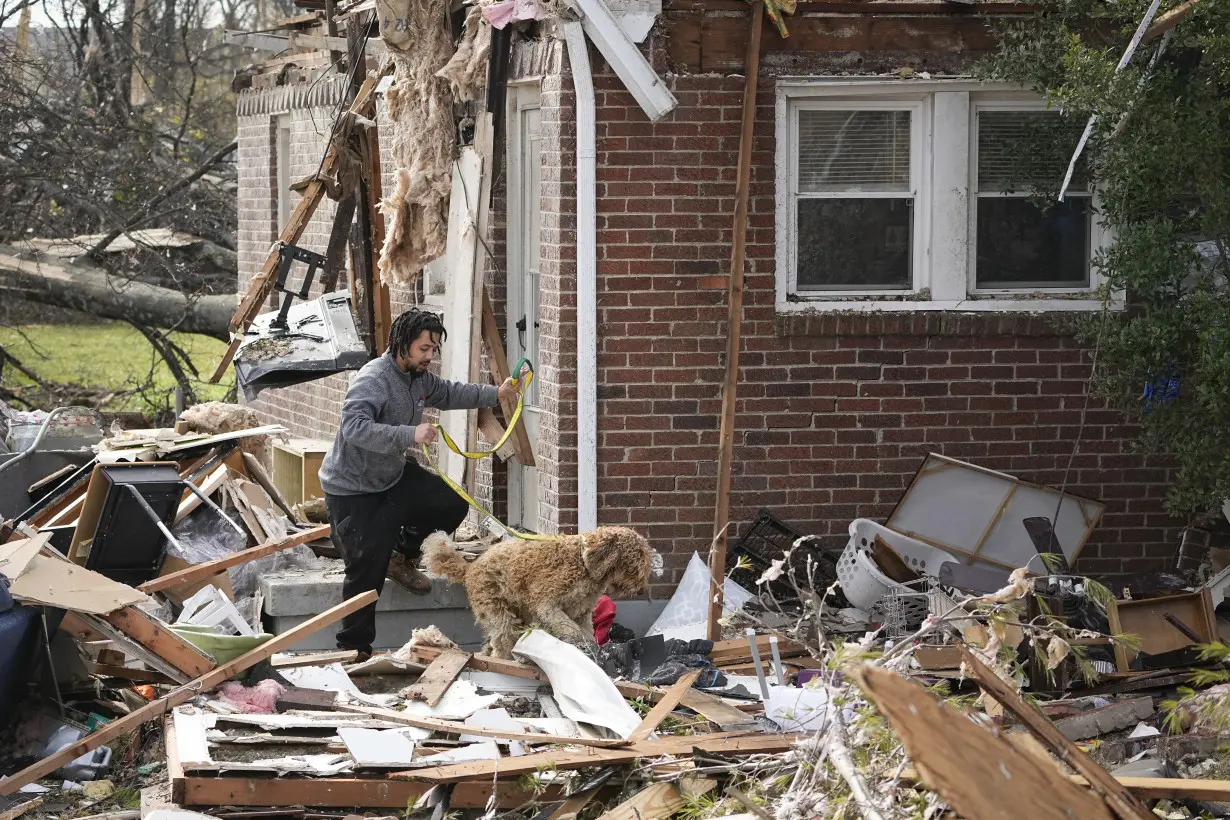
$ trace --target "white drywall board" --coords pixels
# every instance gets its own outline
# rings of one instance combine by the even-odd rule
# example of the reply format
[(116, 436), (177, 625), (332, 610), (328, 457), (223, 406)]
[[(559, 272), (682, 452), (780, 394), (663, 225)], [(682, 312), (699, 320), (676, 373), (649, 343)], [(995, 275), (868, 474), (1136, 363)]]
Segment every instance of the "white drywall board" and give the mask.
[(354, 728), (342, 728), (337, 732), (358, 768), (403, 768), (412, 764), (416, 743), (404, 733), (397, 730), (378, 730)]
[(1068, 564), (1075, 562), (1104, 509), (1104, 504), (1064, 493), (1061, 506), (1059, 490), (1029, 483), (1012, 476), (935, 454), (929, 454), (885, 524), (890, 529), (978, 562), (1011, 569), (1031, 563), (1031, 569), (1041, 571), (1036, 550), (1021, 520), (1031, 517), (1051, 518), (1060, 507), (1055, 533)]

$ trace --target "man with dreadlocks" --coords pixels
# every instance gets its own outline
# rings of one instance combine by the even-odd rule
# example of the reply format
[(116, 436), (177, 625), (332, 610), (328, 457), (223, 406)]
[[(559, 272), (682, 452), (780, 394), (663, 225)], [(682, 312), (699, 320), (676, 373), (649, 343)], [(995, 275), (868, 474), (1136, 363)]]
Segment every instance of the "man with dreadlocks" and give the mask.
[[(413, 308), (399, 316), (392, 324), (387, 352), (358, 370), (344, 399), (340, 428), (319, 472), (334, 539), (343, 553), (345, 568), (344, 595), (346, 599), (370, 590), (381, 592), (386, 576), (413, 593), (428, 594), (432, 582), (416, 567), (423, 538), (435, 531), (453, 532), (464, 519), (469, 506), (441, 478), (420, 466), (410, 453), (415, 446), (436, 440), (436, 428), (422, 421), (424, 406), (447, 410), (495, 407), (500, 399), (515, 400), (516, 388), (511, 378), (498, 387), (445, 381), (428, 370), (446, 335), (440, 316)], [(337, 637), (338, 647), (370, 654), (375, 634), (375, 604), (347, 616)]]

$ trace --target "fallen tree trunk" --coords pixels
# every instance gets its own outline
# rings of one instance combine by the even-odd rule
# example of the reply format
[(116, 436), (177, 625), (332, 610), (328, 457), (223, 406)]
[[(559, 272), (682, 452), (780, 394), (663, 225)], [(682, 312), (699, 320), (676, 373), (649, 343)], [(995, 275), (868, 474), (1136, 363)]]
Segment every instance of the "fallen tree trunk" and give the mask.
[(111, 276), (103, 269), (83, 261), (72, 264), (23, 258), (13, 248), (0, 246), (0, 293), (10, 293), (33, 302), (77, 310), (95, 317), (128, 320), (150, 327), (202, 334), (225, 340), (229, 338), (228, 324), (235, 307), (235, 297), (231, 295), (191, 296), (177, 290)]

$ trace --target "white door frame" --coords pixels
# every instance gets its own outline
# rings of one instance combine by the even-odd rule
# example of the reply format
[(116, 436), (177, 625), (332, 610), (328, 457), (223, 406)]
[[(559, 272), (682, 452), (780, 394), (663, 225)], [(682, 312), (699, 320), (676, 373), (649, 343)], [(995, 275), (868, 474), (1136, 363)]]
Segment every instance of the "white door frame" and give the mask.
[[(538, 317), (538, 305), (527, 311), (526, 259), (529, 209), (526, 204), (528, 192), (523, 189), (528, 176), (523, 135), (527, 112), (540, 109), (539, 79), (508, 83), (507, 142), (507, 227), (506, 332), (508, 361), (511, 368), (524, 354), (517, 323), (523, 316)], [(537, 508), (538, 469), (525, 467), (515, 459), (508, 461), (508, 525), (540, 532), (540, 516), (536, 510), (526, 511), (525, 506)], [(537, 439), (539, 407), (534, 402), (527, 402), (522, 417), (532, 445)], [(527, 324), (526, 335), (533, 333), (536, 340), (536, 332), (532, 322)], [(534, 485), (532, 490), (527, 486), (531, 481)], [(535, 350), (536, 342), (528, 347)], [(527, 491), (533, 494), (527, 499)]]

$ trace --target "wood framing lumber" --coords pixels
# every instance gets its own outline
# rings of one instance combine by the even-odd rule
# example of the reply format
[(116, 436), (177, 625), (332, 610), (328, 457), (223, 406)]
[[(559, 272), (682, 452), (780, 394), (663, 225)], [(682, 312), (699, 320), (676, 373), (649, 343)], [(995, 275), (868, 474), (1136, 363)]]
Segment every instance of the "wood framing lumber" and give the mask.
[(576, 816), (590, 803), (602, 788), (598, 786), (570, 796), (557, 807), (548, 818), (548, 820), (575, 820)]
[(630, 741), (636, 742), (647, 740), (667, 716), (678, 706), (680, 701), (691, 688), (704, 669), (697, 668), (685, 673), (676, 683), (671, 686), (636, 728), (629, 737)]
[[(491, 192), (495, 167), (493, 160), (495, 138), (492, 112), (480, 112), (477, 118), (474, 140), (474, 147), (481, 161), (481, 174), (477, 201), (474, 205), (475, 215), (473, 238), (467, 235), (465, 241), (473, 244), (469, 285), (469, 325), (467, 358), (469, 381), (474, 383), (480, 376), (482, 318), (483, 314), (484, 274), (487, 261), (486, 245), (490, 220)], [(477, 410), (466, 411), (466, 450), (476, 450), (478, 443)], [(465, 476), (467, 489), (472, 496), (476, 491), (477, 469), (473, 463)]]
[(1144, 34), (1141, 42), (1146, 42), (1171, 30), (1179, 24), (1193, 15), (1200, 0), (1188, 0), (1164, 13), (1154, 21)]
[[(332, 143), (327, 150), (319, 174), (310, 181), (262, 267), (253, 279), (229, 324), (232, 337), (231, 343), (211, 378), (211, 383), (217, 383), (231, 363), (247, 330), (272, 291), (280, 261), (279, 249), (283, 245), (297, 242), (306, 228), (325, 193), (325, 186), (322, 179), (331, 176), (337, 169), (341, 159)], [(383, 72), (365, 79), (348, 110), (367, 119), (373, 116), (375, 104), (375, 89), (383, 75)]]
[[(433, 785), (419, 782), (338, 777), (289, 779), (284, 778), (202, 777), (185, 775), (171, 781), (176, 804), (184, 806), (279, 807), (302, 805), (324, 808), (378, 808), (404, 810), (429, 791)], [(531, 802), (559, 799), (559, 787), (552, 787), (538, 796), (516, 781), (458, 783), (450, 798), (450, 809), (486, 809), (494, 792), (496, 809), (512, 810)]]
[(674, 814), (685, 806), (689, 799), (701, 796), (711, 791), (717, 786), (717, 782), (711, 779), (683, 778), (678, 783), (671, 781), (654, 783), (638, 792), (623, 802), (599, 816), (599, 820), (661, 820)]
[[(1140, 800), (1197, 800), (1215, 802), (1230, 802), (1230, 780), (1218, 780), (1124, 776), (1115, 778), (1118, 784), (1129, 791)], [(920, 780), (917, 770), (912, 767), (908, 767), (900, 773), (903, 780), (916, 782)], [(1084, 776), (1074, 774), (1064, 776), (1071, 783), (1082, 786), (1088, 786), (1089, 782)]]
[(467, 665), (471, 655), (456, 651), (446, 651), (434, 659), (428, 667), (420, 676), (417, 682), (404, 691), (404, 695), (411, 700), (420, 700), (433, 707), (438, 704), (448, 689)]
[(618, 739), (576, 738), (501, 729), (489, 729), (436, 718), (424, 717), (389, 709), (356, 705), (337, 705), (337, 710), (373, 716), (387, 721), (448, 734), (461, 734), (531, 743), (542, 743), (589, 746), (600, 748), (620, 748), (630, 745), (630, 741)]
[[(510, 367), (495, 316), (490, 296), (484, 283), (482, 290), (482, 337), (489, 350), (489, 361), (492, 377), (497, 385), (502, 384), (504, 380), (511, 377)], [(532, 445), (524, 425), (519, 422), (510, 441), (518, 459), (523, 466), (532, 467), (536, 464)], [(512, 402), (501, 401), (501, 407), (506, 421), (511, 420), (516, 404)]]
[(845, 670), (884, 718), (919, 770), (927, 787), (941, 797), (958, 816), (972, 820), (987, 820), (1017, 816), (1040, 820), (1113, 820), (1114, 816), (1100, 795), (1066, 782), (1054, 763), (1021, 751), (993, 728), (944, 703), (934, 694), (893, 671), (865, 664)]
[(980, 661), (966, 646), (961, 645), (962, 663), (980, 687), (1020, 721), (1048, 749), (1089, 781), (1091, 788), (1101, 794), (1115, 814), (1124, 820), (1150, 820), (1155, 816), (1104, 768), (1092, 760), (1059, 730), (1051, 720), (1021, 699), (1020, 695)]
[(763, 1), (756, 0), (750, 4), (750, 31), (745, 60), (743, 100), (741, 118), (741, 132), (737, 165), (732, 245), (727, 297), (728, 312), (726, 333), (727, 343), (720, 423), (714, 527), (714, 535), (709, 557), (710, 579), (707, 638), (717, 641), (721, 636), (720, 620), (723, 609), (733, 456), (743, 308), (744, 277), (751, 167), (763, 19)]
[(228, 568), (249, 562), (307, 542), (329, 537), (331, 530), (331, 525), (321, 525), (286, 538), (269, 542), (244, 550), (239, 551), (215, 560), (194, 565), (174, 573), (154, 579), (139, 586), (137, 590), (150, 594), (205, 580)]
[(357, 655), (357, 650), (339, 650), (332, 652), (322, 652), (303, 655), (287, 656), (271, 659), (271, 666), (276, 669), (288, 669), (309, 666), (322, 666), (337, 663), (347, 664), (355, 662)]
[(677, 100), (640, 51), (620, 26), (604, 0), (569, 0), (568, 5), (581, 16), (583, 30), (618, 76), (650, 120), (656, 122), (678, 107)]
[(382, 196), (382, 179), (378, 128), (361, 129), (359, 136), (363, 161), (363, 199), (367, 206), (367, 218), (371, 235), (371, 258), (370, 269), (372, 273), (373, 333), (377, 354), (382, 354), (386, 351), (393, 318), (389, 285), (374, 273), (379, 270), (380, 257), (385, 241), (385, 228), (384, 217), (379, 207)]
[(721, 754), (781, 753), (789, 749), (807, 734), (780, 734), (719, 733), (707, 735), (687, 735), (640, 742), (621, 749), (590, 748), (574, 751), (551, 750), (510, 758), (473, 761), (394, 773), (391, 778), (436, 783), (455, 783), (476, 779), (516, 777), (543, 769), (570, 770), (613, 764), (626, 764), (641, 758), (668, 755), (686, 756), (697, 750)]
[(12, 794), (23, 786), (50, 774), (65, 764), (152, 720), (156, 719), (200, 693), (214, 688), (232, 677), (341, 619), (351, 613), (376, 602), (378, 595), (373, 591), (352, 598), (275, 637), (259, 647), (177, 688), (147, 705), (109, 723), (82, 739), (0, 781), (0, 795)]
[(189, 679), (199, 677), (217, 666), (211, 657), (173, 631), (165, 624), (136, 607), (130, 606), (115, 611), (102, 618), (134, 641), (186, 675)]
[(291, 32), (286, 36), (264, 33), (253, 33), (233, 31), (227, 31), (223, 34), (225, 43), (276, 52), (283, 52), (292, 47), (315, 49), (345, 50), (347, 46), (347, 39), (340, 37), (313, 35)]
[(131, 681), (135, 683), (174, 684), (172, 680), (159, 672), (129, 667), (95, 663), (89, 665), (90, 675), (105, 678), (114, 678)]

